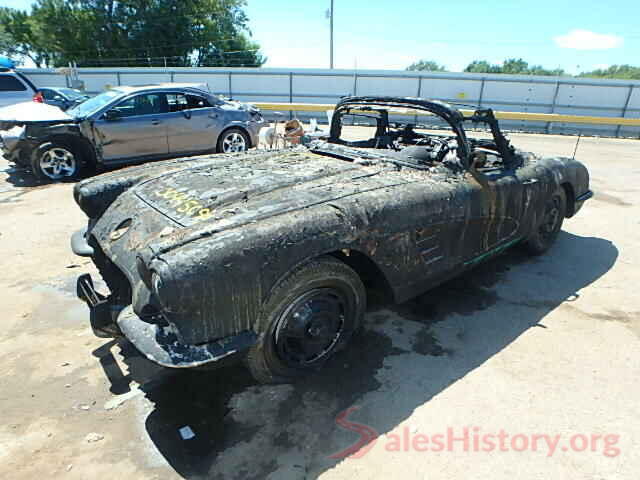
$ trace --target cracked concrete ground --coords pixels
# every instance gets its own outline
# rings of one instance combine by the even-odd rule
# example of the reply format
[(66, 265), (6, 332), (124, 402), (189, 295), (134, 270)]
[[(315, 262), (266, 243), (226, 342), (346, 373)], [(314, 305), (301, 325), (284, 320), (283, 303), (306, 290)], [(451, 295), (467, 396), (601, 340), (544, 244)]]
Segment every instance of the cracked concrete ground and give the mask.
[[(293, 385), (264, 386), (255, 384), (240, 366), (217, 371), (167, 371), (141, 358), (130, 344), (95, 338), (89, 330), (87, 308), (73, 297), (78, 273), (97, 273), (86, 260), (73, 256), (68, 246), (70, 234), (86, 222), (71, 196), (72, 184), (38, 185), (30, 176), (0, 164), (0, 249), (2, 260), (3, 333), (0, 337), (0, 477), (5, 478), (235, 478), (438, 478), (633, 479), (640, 470), (640, 384), (640, 297), (637, 293), (640, 231), (639, 227), (640, 141), (582, 138), (577, 157), (589, 167), (595, 196), (575, 218), (567, 221), (557, 243), (547, 255), (533, 259), (515, 249), (465, 275), (403, 305), (376, 305), (367, 315), (365, 332), (318, 374)], [(515, 145), (544, 154), (572, 155), (576, 137), (511, 134)], [(381, 435), (349, 459), (332, 458), (359, 440), (357, 431)], [(510, 439), (489, 451), (484, 435), (499, 435), (502, 430)], [(541, 436), (533, 449), (533, 435), (561, 436), (552, 453)], [(184, 440), (179, 430), (187, 425), (195, 437)], [(438, 433), (445, 446), (438, 450)]]

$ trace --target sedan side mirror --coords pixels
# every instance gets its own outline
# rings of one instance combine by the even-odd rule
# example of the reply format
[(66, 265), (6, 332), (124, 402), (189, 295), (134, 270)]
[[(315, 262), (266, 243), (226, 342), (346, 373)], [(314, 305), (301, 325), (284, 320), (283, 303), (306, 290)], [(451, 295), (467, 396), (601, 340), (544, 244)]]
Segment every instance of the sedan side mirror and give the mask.
[(113, 109), (105, 112), (104, 117), (105, 120), (109, 121), (113, 121), (117, 120), (121, 118), (120, 112), (117, 110)]

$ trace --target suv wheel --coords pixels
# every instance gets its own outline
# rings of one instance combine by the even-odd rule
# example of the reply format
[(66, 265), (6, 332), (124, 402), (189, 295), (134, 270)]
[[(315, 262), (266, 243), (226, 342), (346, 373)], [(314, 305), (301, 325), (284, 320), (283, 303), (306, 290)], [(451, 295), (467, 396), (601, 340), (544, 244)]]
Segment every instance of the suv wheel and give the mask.
[(317, 370), (347, 343), (360, 324), (366, 307), (366, 296), (364, 287), (358, 275), (347, 265), (331, 257), (320, 257), (297, 268), (279, 283), (266, 303), (258, 327), (260, 338), (249, 352), (246, 359), (248, 367), (255, 379), (263, 383), (271, 383), (291, 380)]
[(62, 143), (54, 142), (47, 142), (40, 145), (34, 152), (32, 159), (32, 169), (34, 174), (41, 180), (59, 181), (67, 179), (74, 179), (78, 177), (81, 164), (81, 159), (72, 147)]
[(227, 153), (244, 152), (249, 148), (250, 142), (248, 135), (241, 129), (237, 128), (231, 128), (222, 133), (217, 142), (217, 151), (220, 153)]

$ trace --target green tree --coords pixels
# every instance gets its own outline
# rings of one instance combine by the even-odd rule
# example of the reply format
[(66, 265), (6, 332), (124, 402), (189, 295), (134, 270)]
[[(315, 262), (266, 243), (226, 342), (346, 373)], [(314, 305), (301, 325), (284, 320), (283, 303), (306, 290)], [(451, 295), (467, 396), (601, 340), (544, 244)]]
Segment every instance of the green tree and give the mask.
[(482, 60), (483, 61), (475, 60), (469, 64), (464, 70), (464, 72), (473, 73), (502, 73), (502, 66), (490, 64), (486, 61)]
[(465, 68), (464, 72), (479, 73), (496, 73), (513, 74), (536, 75), (553, 76), (564, 75), (565, 73), (563, 69), (558, 69), (548, 70), (539, 65), (529, 66), (529, 63), (520, 58), (516, 59), (512, 58), (504, 61), (502, 65), (489, 64), (487, 61), (473, 61)]
[(529, 74), (533, 75), (552, 76), (566, 76), (567, 74), (564, 69), (558, 68), (550, 70), (542, 68), (544, 67), (534, 65), (529, 68)]
[(446, 71), (446, 67), (437, 63), (437, 62), (430, 60), (420, 60), (415, 62), (406, 68), (406, 70), (411, 71), (429, 71), (444, 72)]
[(15, 41), (11, 35), (7, 32), (2, 20), (2, 16), (0, 13), (0, 53), (9, 56), (14, 56), (15, 54), (14, 49), (15, 45)]
[(39, 67), (48, 65), (49, 61), (49, 55), (46, 48), (43, 45), (42, 40), (38, 35), (34, 20), (30, 15), (23, 11), (6, 8), (0, 8), (0, 52), (19, 61), (25, 57), (30, 59)]
[(15, 37), (15, 32), (20, 33), (21, 51), (39, 66), (63, 66), (75, 61), (79, 66), (248, 66), (261, 66), (267, 60), (259, 53), (259, 45), (249, 39), (251, 34), (243, 8), (246, 4), (245, 0), (129, 0), (125, 2), (118, 0), (37, 0), (30, 14), (7, 9), (7, 14), (11, 19), (12, 29), (7, 28), (8, 33)]
[(624, 64), (626, 65), (614, 65), (604, 69), (598, 69), (588, 72), (584, 72), (579, 75), (581, 77), (610, 78), (621, 79), (633, 79), (640, 80), (640, 68)]
[(502, 67), (502, 73), (509, 74), (529, 74), (529, 69), (528, 62), (521, 59), (516, 59), (512, 58), (504, 61)]

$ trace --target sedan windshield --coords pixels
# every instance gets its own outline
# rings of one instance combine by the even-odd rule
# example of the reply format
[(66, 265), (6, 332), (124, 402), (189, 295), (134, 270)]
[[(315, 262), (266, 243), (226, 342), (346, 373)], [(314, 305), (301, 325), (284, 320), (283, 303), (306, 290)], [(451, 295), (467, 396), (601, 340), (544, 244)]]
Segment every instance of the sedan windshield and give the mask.
[(116, 90), (110, 90), (108, 91), (89, 99), (73, 108), (70, 109), (65, 112), (75, 118), (84, 118), (94, 113), (109, 103), (123, 94), (123, 92)]
[(84, 93), (73, 89), (67, 88), (60, 88), (57, 90), (68, 98), (72, 100), (79, 100), (85, 98), (89, 97), (88, 96), (84, 94)]

